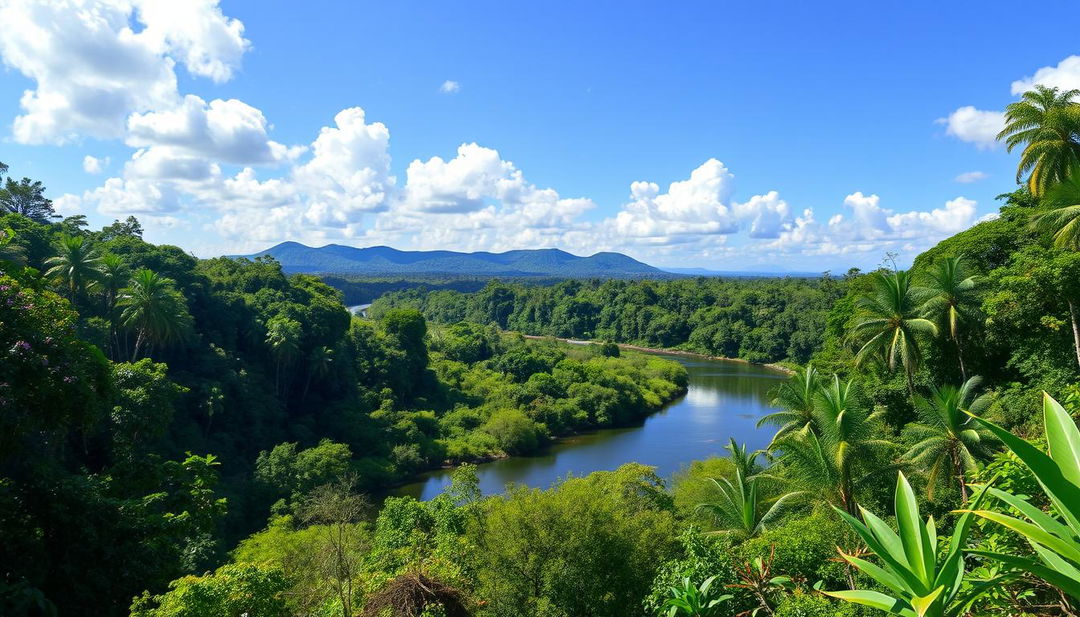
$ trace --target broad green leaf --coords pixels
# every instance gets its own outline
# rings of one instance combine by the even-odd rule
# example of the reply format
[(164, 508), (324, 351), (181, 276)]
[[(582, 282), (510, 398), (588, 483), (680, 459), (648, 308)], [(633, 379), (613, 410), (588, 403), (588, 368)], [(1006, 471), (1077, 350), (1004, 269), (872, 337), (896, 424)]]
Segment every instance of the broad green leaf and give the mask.
[(928, 588), (931, 582), (934, 565), (934, 551), (928, 547), (929, 539), (921, 518), (913, 491), (903, 474), (899, 472), (895, 494), (895, 512), (900, 537), (908, 564)]
[(1044, 393), (1044, 417), (1045, 431), (1048, 442), (1049, 455), (1058, 465), (1066, 479), (1074, 485), (1080, 486), (1080, 432), (1072, 418), (1055, 399)]
[(906, 595), (911, 593), (911, 589), (906, 586), (901, 580), (888, 571), (872, 563), (841, 551), (842, 558), (850, 563), (865, 574), (895, 593), (899, 595)]
[(1040, 509), (1032, 505), (1024, 499), (1001, 490), (991, 488), (989, 491), (990, 495), (1004, 502), (1019, 511), (1032, 522), (1047, 531), (1060, 537), (1069, 537), (1071, 533), (1070, 529)]
[(1060, 467), (1047, 455), (1031, 444), (1008, 431), (975, 415), (971, 416), (985, 426), (1015, 454), (1034, 474), (1048, 496), (1072, 529), (1080, 531), (1080, 512), (1075, 511), (1080, 507), (1080, 487), (1066, 479)]
[(945, 587), (938, 587), (931, 593), (923, 596), (912, 598), (911, 605), (918, 617), (924, 617), (934, 602), (942, 593)]
[[(893, 573), (901, 578), (909, 589), (913, 590), (922, 588), (922, 584), (906, 565), (897, 561), (871, 531), (861, 522), (842, 510), (834, 508), (839, 514), (856, 532), (867, 545), (869, 549), (885, 562)], [(871, 513), (863, 510), (864, 518)]]
[(1080, 545), (1073, 541), (1060, 538), (1033, 524), (1013, 517), (990, 511), (978, 510), (971, 513), (1013, 530), (1025, 537), (1028, 541), (1037, 543), (1058, 553), (1073, 562), (1080, 563)]
[(837, 591), (833, 592), (823, 591), (823, 594), (850, 602), (864, 605), (905, 617), (918, 617), (910, 604), (902, 600), (888, 596), (877, 591), (863, 590), (853, 590), (849, 591)]

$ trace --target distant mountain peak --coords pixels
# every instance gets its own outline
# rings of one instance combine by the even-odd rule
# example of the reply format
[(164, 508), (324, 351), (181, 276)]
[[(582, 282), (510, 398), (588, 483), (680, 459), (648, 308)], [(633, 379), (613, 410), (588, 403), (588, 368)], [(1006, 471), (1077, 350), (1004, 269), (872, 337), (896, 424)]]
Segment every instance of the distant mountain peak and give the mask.
[(360, 248), (337, 244), (313, 247), (292, 241), (286, 241), (247, 257), (271, 256), (278, 260), (287, 272), (365, 276), (424, 275), (452, 275), (506, 277), (615, 278), (665, 278), (673, 275), (620, 253), (600, 252), (590, 256), (578, 256), (558, 248), (521, 249), (502, 252), (412, 251), (405, 251), (382, 245)]

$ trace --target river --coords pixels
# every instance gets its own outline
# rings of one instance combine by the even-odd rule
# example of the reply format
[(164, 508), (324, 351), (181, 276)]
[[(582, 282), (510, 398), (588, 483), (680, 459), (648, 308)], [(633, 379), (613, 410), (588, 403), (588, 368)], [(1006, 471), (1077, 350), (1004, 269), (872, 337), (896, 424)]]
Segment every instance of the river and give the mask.
[[(560, 439), (539, 455), (506, 458), (478, 465), (481, 492), (486, 495), (502, 492), (509, 481), (544, 488), (571, 473), (578, 476), (601, 470), (612, 470), (625, 463), (636, 462), (654, 466), (662, 477), (668, 477), (690, 461), (726, 454), (723, 449), (730, 436), (754, 449), (765, 447), (773, 434), (769, 427), (756, 429), (757, 419), (773, 410), (768, 403), (768, 393), (787, 377), (776, 370), (740, 362), (671, 355), (666, 356), (683, 364), (689, 372), (688, 392), (636, 426), (596, 431)], [(409, 495), (426, 500), (438, 495), (450, 480), (450, 470), (434, 470), (421, 475), (417, 481), (395, 489), (394, 494)]]

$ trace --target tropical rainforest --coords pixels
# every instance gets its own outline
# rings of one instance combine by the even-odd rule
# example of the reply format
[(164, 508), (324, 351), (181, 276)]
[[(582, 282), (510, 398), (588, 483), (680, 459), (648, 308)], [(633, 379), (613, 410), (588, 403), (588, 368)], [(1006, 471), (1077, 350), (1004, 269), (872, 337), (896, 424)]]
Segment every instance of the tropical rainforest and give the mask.
[[(808, 279), (572, 281), (530, 286), (495, 281), (476, 291), (410, 289), (389, 293), (372, 305), (369, 320), (349, 315), (338, 291), (311, 275), (285, 275), (273, 259), (196, 259), (179, 248), (146, 243), (134, 218), (92, 232), (81, 217), (55, 218), (41, 182), (8, 178), (0, 194), (0, 471), (0, 604), (4, 615), (263, 616), (707, 616), (788, 617), (891, 615), (918, 617), (1076, 615), (1080, 607), (1080, 158), (1079, 92), (1038, 87), (1009, 107), (1002, 141), (1020, 153), (1017, 189), (1003, 195), (1000, 215), (938, 244), (901, 271), (890, 261), (876, 271)], [(510, 486), (503, 494), (481, 495), (475, 462), (541, 451), (553, 438), (591, 429), (632, 424), (686, 392), (688, 374), (677, 362), (620, 348), (619, 342), (784, 364), (791, 373), (771, 394), (775, 412), (759, 420), (773, 438), (762, 452), (735, 442), (667, 479), (640, 463), (564, 480), (549, 488)], [(431, 501), (389, 495), (383, 490), (426, 468), (455, 464), (451, 485)], [(550, 337), (591, 339), (603, 344), (570, 346)]]

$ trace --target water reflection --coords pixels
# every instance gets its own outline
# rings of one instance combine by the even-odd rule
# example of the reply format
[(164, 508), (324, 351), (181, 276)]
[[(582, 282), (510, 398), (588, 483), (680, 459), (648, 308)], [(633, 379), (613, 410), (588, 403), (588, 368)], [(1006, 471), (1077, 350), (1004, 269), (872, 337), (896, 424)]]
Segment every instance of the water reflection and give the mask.
[[(768, 429), (758, 430), (755, 426), (758, 418), (772, 411), (767, 402), (768, 394), (786, 376), (763, 367), (729, 361), (714, 361), (678, 356), (669, 356), (685, 365), (690, 375), (688, 394), (647, 419), (641, 426), (606, 430), (562, 439), (540, 455), (511, 458), (480, 465), (478, 470), (481, 489), (484, 494), (500, 493), (509, 481), (536, 487), (546, 487), (567, 474), (584, 475), (599, 470), (612, 470), (625, 463), (634, 461), (655, 466), (662, 477), (670, 475), (687, 462), (720, 453), (731, 436), (753, 449), (765, 447), (771, 435)], [(425, 499), (434, 498), (449, 482), (449, 471), (437, 470), (423, 475), (419, 481), (399, 488), (394, 493)]]

